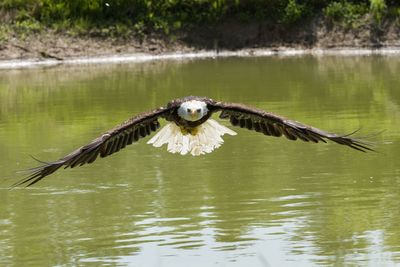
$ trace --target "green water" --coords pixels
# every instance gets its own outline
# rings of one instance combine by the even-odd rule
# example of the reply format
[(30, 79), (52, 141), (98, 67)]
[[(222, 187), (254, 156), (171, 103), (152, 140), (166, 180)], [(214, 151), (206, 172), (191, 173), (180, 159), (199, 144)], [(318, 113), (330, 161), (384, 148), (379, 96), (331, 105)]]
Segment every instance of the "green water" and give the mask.
[[(145, 63), (55, 67), (51, 68), (0, 71), (0, 266), (322, 266), (388, 266), (400, 264), (400, 133), (400, 57), (327, 57), (296, 57), (236, 58), (149, 62)], [(360, 128), (359, 136), (386, 131), (372, 138), (379, 153), (363, 153), (335, 144), (312, 144), (264, 136), (254, 132), (236, 128), (237, 136), (226, 136), (224, 145), (211, 154), (199, 157), (169, 154), (164, 147), (158, 149), (146, 144), (147, 138), (107, 158), (98, 160), (93, 164), (74, 169), (61, 170), (28, 189), (8, 190), (8, 186), (22, 176), (15, 171), (37, 166), (31, 155), (46, 160), (53, 160), (68, 153), (135, 114), (163, 105), (171, 99), (188, 95), (202, 95), (226, 101), (246, 103), (332, 132), (347, 133)]]

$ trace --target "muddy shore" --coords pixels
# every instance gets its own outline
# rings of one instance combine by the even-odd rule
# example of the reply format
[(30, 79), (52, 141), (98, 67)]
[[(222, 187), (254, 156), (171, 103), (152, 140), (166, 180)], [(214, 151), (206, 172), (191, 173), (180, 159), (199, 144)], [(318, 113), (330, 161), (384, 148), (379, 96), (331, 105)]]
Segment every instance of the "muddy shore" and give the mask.
[(308, 23), (294, 27), (289, 31), (276, 26), (260, 23), (241, 24), (234, 21), (226, 22), (214, 27), (204, 27), (174, 34), (172, 38), (160, 35), (153, 34), (140, 38), (133, 37), (121, 39), (90, 36), (76, 37), (50, 30), (43, 32), (22, 37), (15, 34), (0, 43), (0, 61), (19, 61), (23, 60), (38, 61), (48, 60), (62, 62), (82, 58), (126, 57), (128, 55), (163, 55), (196, 53), (207, 51), (218, 54), (224, 51), (243, 51), (244, 54), (251, 55), (259, 53), (273, 53), (283, 51), (308, 51), (312, 53), (316, 51), (330, 51), (359, 50), (374, 51), (379, 50), (396, 51), (400, 50), (400, 27), (396, 21), (388, 21), (378, 27), (369, 25), (361, 26), (355, 29), (345, 29), (341, 27), (332, 25), (321, 20), (315, 20)]

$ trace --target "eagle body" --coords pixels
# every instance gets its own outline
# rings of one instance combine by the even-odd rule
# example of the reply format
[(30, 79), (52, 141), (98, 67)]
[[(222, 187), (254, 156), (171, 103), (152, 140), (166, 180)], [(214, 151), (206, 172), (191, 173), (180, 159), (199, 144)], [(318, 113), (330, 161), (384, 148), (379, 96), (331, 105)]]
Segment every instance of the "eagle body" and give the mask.
[(228, 128), (211, 119), (210, 118), (213, 112), (214, 101), (213, 100), (191, 96), (183, 99), (172, 101), (166, 106), (173, 107), (170, 114), (165, 117), (169, 123), (164, 127), (153, 137), (147, 143), (157, 147), (167, 144), (167, 151), (173, 153), (178, 153), (184, 155), (189, 153), (194, 156), (210, 153), (215, 149), (221, 146), (223, 142), (222, 136), (225, 134), (236, 135), (236, 133)]
[[(30, 174), (12, 186), (24, 185), (29, 186), (37, 182), (61, 168), (74, 167), (92, 163), (99, 157), (107, 157), (117, 152), (131, 144), (158, 131), (147, 143), (157, 147), (166, 144), (169, 152), (184, 155), (189, 154), (196, 156), (209, 153), (222, 145), (223, 141), (222, 136), (226, 134), (234, 136), (235, 132), (219, 123), (211, 118), (214, 113), (219, 113), (219, 119), (228, 120), (232, 126), (243, 128), (257, 132), (266, 136), (279, 137), (283, 136), (290, 140), (301, 140), (305, 142), (316, 143), (331, 141), (362, 152), (373, 151), (371, 144), (348, 135), (340, 135), (324, 131), (278, 115), (242, 104), (216, 101), (206, 97), (189, 96), (184, 98), (172, 100), (165, 106), (135, 116), (101, 135), (90, 142), (67, 155), (55, 161), (49, 162), (40, 161), (43, 165), (30, 169)], [(161, 130), (159, 119), (165, 119), (167, 123)]]

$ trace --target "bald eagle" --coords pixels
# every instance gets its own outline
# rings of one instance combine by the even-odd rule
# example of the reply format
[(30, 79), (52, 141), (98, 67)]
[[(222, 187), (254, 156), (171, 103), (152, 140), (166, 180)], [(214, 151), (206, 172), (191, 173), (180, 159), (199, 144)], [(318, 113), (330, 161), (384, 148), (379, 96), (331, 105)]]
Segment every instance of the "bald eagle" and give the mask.
[(220, 102), (204, 97), (189, 96), (184, 98), (170, 101), (165, 107), (161, 107), (149, 112), (143, 113), (133, 117), (69, 154), (53, 162), (44, 162), (40, 161), (43, 165), (29, 170), (29, 175), (16, 183), (12, 186), (25, 185), (29, 187), (62, 167), (71, 168), (94, 162), (98, 156), (106, 157), (145, 137), (158, 130), (160, 126), (159, 119), (162, 118), (169, 122), (155, 135), (147, 142), (155, 147), (160, 147), (166, 143), (168, 152), (184, 155), (189, 154), (196, 156), (208, 153), (221, 146), (224, 141), (221, 137), (225, 134), (235, 135), (237, 133), (209, 118), (215, 113), (220, 112), (219, 118), (229, 120), (232, 125), (258, 132), (268, 136), (278, 137), (283, 136), (291, 140), (299, 139), (303, 141), (317, 143), (329, 140), (362, 152), (373, 151), (370, 144), (358, 139), (350, 137), (350, 135), (339, 135), (321, 130), (262, 110), (237, 103)]

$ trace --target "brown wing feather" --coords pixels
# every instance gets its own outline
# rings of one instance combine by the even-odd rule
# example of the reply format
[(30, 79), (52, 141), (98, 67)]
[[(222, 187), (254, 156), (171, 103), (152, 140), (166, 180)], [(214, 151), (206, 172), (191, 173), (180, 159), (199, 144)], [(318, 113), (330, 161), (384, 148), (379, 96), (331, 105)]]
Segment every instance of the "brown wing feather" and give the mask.
[(245, 128), (271, 136), (279, 137), (283, 135), (290, 140), (295, 140), (299, 139), (306, 142), (312, 142), (316, 143), (321, 142), (326, 142), (326, 140), (330, 140), (339, 144), (348, 146), (352, 148), (363, 152), (370, 151), (374, 151), (370, 146), (370, 144), (355, 138), (349, 137), (349, 135), (339, 135), (331, 133), (303, 124), (299, 122), (287, 119), (281, 116), (258, 109), (243, 105), (244, 104), (230, 103), (216, 102), (212, 104), (214, 111), (221, 111), (220, 118), (225, 119), (229, 119), (231, 124), (238, 127)]
[(57, 170), (61, 167), (68, 168), (68, 167), (72, 168), (86, 164), (90, 164), (96, 160), (98, 156), (102, 157), (106, 157), (133, 143), (157, 130), (160, 126), (158, 119), (165, 116), (175, 106), (171, 105), (166, 108), (161, 108), (145, 113), (140, 114), (126, 121), (120, 125), (108, 131), (99, 137), (93, 140), (88, 144), (81, 147), (56, 161), (50, 162), (40, 162), (44, 165), (28, 170), (30, 174), (11, 186), (13, 187), (25, 184), (29, 186), (34, 184)]

